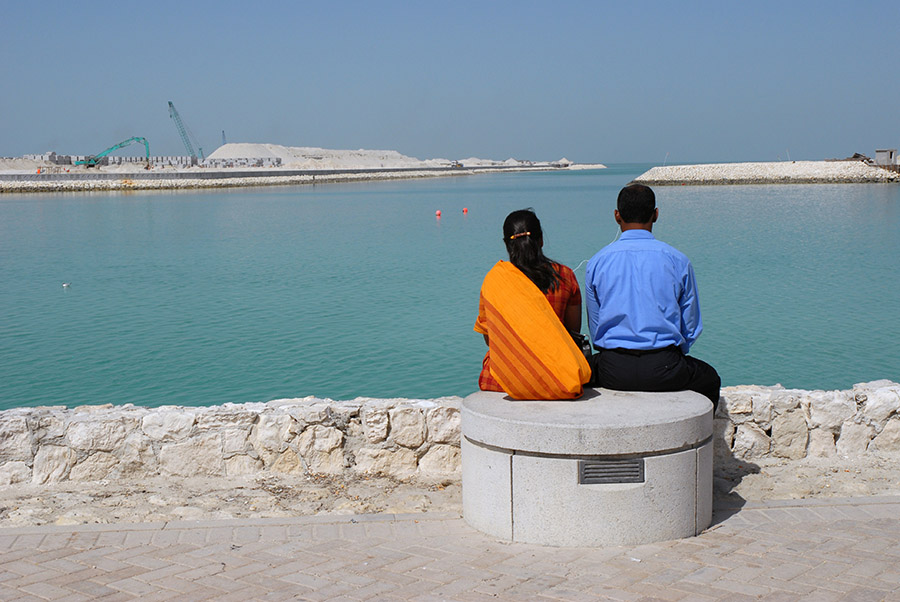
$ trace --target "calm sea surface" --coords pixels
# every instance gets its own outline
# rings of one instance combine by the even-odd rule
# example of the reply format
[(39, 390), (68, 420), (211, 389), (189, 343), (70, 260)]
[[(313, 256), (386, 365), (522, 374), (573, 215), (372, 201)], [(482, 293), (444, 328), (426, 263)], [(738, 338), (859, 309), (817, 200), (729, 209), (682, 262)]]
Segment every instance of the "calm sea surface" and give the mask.
[[(0, 195), (0, 407), (113, 403), (203, 405), (312, 395), (331, 398), (464, 396), (474, 390), (485, 344), (472, 330), (482, 277), (505, 252), (500, 238), (503, 217), (515, 208), (534, 207), (544, 225), (546, 255), (574, 267), (612, 240), (617, 232), (612, 216), (618, 189), (650, 166), (622, 165), (596, 171), (485, 175), (408, 181), (198, 192), (23, 195)], [(691, 256), (698, 276), (705, 331), (691, 353), (716, 365), (726, 385), (781, 383), (788, 387), (832, 389), (878, 378), (900, 379), (900, 185), (814, 185), (802, 186), (658, 187), (660, 219), (653, 233)], [(583, 285), (584, 265), (576, 270)]]

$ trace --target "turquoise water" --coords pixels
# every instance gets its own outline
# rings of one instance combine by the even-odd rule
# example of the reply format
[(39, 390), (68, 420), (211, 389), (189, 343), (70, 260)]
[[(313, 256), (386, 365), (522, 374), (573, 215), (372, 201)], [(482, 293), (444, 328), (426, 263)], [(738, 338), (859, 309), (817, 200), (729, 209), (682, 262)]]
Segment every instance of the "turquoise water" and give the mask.
[[(615, 237), (612, 213), (619, 188), (650, 166), (622, 165), (599, 171), (485, 175), (408, 181), (178, 193), (3, 195), (0, 205), (0, 408), (49, 404), (123, 403), (200, 405), (313, 395), (331, 398), (464, 395), (474, 390), (484, 344), (472, 330), (481, 278), (504, 253), (499, 228), (510, 210), (533, 206), (544, 222), (546, 255), (574, 267)], [(660, 219), (654, 232), (694, 259), (706, 329), (692, 352), (718, 367), (725, 384), (775, 384), (804, 388), (843, 388), (865, 380), (900, 377), (900, 185), (658, 187)]]

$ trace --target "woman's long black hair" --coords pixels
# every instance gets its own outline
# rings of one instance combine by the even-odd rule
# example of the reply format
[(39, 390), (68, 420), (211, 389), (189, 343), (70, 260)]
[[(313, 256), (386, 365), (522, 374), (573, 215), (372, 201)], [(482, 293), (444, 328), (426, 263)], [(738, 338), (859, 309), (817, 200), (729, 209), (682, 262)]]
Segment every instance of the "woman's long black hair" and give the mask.
[(551, 260), (544, 256), (542, 249), (543, 240), (540, 222), (532, 209), (525, 209), (512, 212), (506, 217), (503, 227), (503, 238), (511, 263), (521, 270), (544, 294), (559, 287), (560, 277)]

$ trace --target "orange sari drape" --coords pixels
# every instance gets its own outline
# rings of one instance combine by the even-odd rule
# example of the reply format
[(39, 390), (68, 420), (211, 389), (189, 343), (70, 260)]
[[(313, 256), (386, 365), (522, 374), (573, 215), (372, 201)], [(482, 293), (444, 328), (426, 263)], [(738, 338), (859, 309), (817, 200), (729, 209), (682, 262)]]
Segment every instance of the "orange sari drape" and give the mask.
[(582, 353), (550, 305), (545, 296), (530, 279), (511, 263), (500, 261), (486, 275), (481, 290), (482, 302), (484, 306), (491, 361), (490, 366), (491, 374), (512, 398), (535, 400), (573, 399), (582, 395), (584, 385), (590, 378), (590, 368)]

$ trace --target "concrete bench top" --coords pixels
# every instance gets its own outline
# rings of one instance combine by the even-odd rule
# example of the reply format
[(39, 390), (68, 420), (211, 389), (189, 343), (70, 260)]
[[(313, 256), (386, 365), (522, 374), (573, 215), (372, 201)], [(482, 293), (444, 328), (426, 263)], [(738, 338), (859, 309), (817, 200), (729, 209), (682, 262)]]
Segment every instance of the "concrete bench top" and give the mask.
[(516, 451), (557, 455), (622, 455), (667, 452), (695, 447), (712, 435), (713, 408), (708, 399), (697, 393), (688, 391), (659, 393), (614, 391), (605, 389), (586, 389), (583, 397), (574, 401), (517, 401), (500, 392), (479, 391), (466, 397), (461, 406), (462, 434), (473, 442)]

